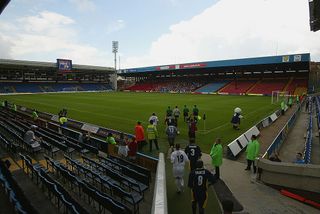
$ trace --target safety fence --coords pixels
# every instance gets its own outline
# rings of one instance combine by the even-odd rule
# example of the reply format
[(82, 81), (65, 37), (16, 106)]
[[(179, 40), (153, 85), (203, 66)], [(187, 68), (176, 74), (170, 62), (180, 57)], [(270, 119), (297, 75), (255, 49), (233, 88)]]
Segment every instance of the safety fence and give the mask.
[(277, 152), (286, 138), (289, 132), (295, 123), (299, 113), (300, 113), (302, 104), (299, 104), (296, 110), (293, 114), (289, 119), (282, 129), (280, 130), (278, 134), (262, 157), (263, 158), (268, 158), (273, 154)]

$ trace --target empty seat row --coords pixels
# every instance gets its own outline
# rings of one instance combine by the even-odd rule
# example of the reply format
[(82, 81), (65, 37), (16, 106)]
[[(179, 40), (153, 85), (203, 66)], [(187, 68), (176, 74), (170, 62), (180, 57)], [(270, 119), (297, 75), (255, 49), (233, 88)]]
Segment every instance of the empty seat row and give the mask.
[(0, 184), (1, 188), (3, 188), (5, 193), (9, 199), (10, 202), (13, 206), (15, 211), (20, 214), (24, 214), (33, 213), (37, 214), (38, 213), (32, 206), (29, 201), (24, 194), (13, 178), (11, 173), (4, 162), (0, 159)]
[(105, 208), (106, 209), (112, 213), (117, 213), (122, 214), (131, 213), (131, 212), (126, 206), (121, 203), (114, 200), (109, 196), (96, 188), (88, 182), (85, 180), (78, 177), (71, 171), (65, 166), (58, 161), (54, 161), (54, 160), (46, 156), (45, 157), (45, 158), (47, 162), (47, 167), (51, 166), (52, 170), (58, 175), (59, 175), (63, 176), (66, 181), (70, 184), (71, 189), (74, 189), (75, 185), (77, 187), (79, 196), (81, 197), (83, 192), (87, 197), (88, 198), (88, 202), (91, 206), (92, 200), (96, 201), (98, 203), (99, 213), (103, 212)]
[(76, 171), (77, 175), (83, 175), (85, 179), (89, 179), (93, 185), (99, 184), (101, 191), (105, 192), (107, 189), (111, 193), (112, 197), (118, 197), (122, 202), (126, 202), (132, 205), (134, 213), (139, 213), (139, 203), (143, 200), (143, 196), (140, 194), (123, 188), (122, 185), (128, 185), (129, 179), (121, 176), (109, 170), (104, 172), (98, 170), (98, 168), (92, 169), (87, 165), (81, 163), (80, 161), (74, 160), (67, 156), (65, 156), (67, 166), (70, 166), (73, 171)]
[(20, 155), (23, 165), (23, 170), (27, 169), (26, 170), (27, 174), (30, 174), (32, 179), (36, 178), (36, 184), (41, 185), (43, 189), (45, 188), (48, 193), (48, 196), (51, 202), (53, 197), (55, 204), (58, 208), (58, 209), (64, 213), (81, 214), (89, 214), (89, 212), (82, 207), (65, 189), (63, 186), (47, 174), (47, 170), (43, 169), (40, 164), (32, 164), (31, 158), (20, 153)]

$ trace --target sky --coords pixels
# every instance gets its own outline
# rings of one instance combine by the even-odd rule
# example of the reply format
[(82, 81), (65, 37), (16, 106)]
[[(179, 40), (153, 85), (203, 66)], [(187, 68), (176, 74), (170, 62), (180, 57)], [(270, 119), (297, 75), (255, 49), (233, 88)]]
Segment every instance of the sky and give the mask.
[(276, 55), (302, 53), (311, 53), (312, 61), (320, 61), (320, 32), (311, 32), (309, 25), (309, 15), (308, 0), (12, 0), (0, 16), (0, 58), (54, 62), (58, 58), (72, 59), (73, 63), (114, 67), (114, 56), (112, 52), (112, 41), (119, 41), (118, 65), (122, 68), (129, 68), (169, 64), (184, 63)]

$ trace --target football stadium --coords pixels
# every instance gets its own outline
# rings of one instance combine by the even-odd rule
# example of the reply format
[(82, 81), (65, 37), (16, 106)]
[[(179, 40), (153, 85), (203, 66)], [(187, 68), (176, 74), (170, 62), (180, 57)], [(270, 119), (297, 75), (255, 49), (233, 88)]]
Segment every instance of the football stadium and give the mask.
[[(71, 58), (59, 58), (51, 62), (9, 59), (0, 59), (0, 213), (41, 214), (72, 213), (76, 214), (115, 213), (165, 214), (186, 213), (311, 213), (319, 213), (320, 206), (320, 63), (312, 60), (312, 53), (293, 53), (282, 55), (260, 56), (256, 57), (179, 63), (119, 69), (115, 67), (75, 64)], [(310, 1), (310, 11), (319, 6), (317, 1)], [(4, 9), (10, 1), (1, 1), (0, 14)], [(311, 23), (313, 32), (317, 30), (317, 20)], [(115, 56), (119, 47), (115, 43), (113, 49)]]

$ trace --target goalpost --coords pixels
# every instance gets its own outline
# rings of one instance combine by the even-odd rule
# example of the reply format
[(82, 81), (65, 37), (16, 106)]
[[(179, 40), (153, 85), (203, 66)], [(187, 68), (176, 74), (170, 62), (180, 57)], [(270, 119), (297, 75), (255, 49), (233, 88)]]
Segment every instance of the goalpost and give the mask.
[(286, 104), (288, 100), (288, 99), (290, 95), (289, 95), (288, 91), (272, 91), (271, 102), (271, 104), (278, 103), (280, 101), (285, 100)]

